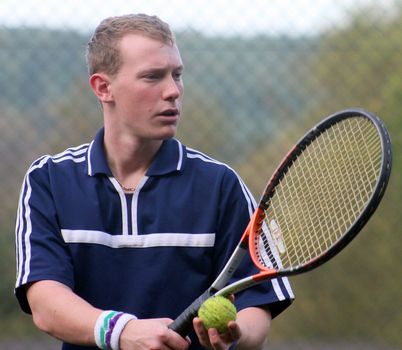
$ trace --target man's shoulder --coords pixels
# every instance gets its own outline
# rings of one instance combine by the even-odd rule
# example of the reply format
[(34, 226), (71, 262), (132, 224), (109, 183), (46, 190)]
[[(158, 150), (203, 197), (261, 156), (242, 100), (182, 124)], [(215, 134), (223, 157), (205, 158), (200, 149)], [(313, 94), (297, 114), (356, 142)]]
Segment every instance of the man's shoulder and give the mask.
[(225, 169), (232, 170), (229, 165), (210, 156), (196, 149), (190, 147), (186, 147), (186, 158), (189, 160), (194, 160), (194, 164), (202, 166), (220, 169)]
[(61, 152), (53, 154), (46, 154), (39, 157), (33, 161), (28, 170), (28, 173), (30, 173), (40, 169), (45, 170), (50, 167), (58, 167), (69, 164), (70, 165), (75, 165), (86, 161), (87, 153), (89, 145), (88, 143), (77, 146), (68, 148)]
[(241, 178), (237, 172), (228, 164), (212, 157), (198, 150), (186, 146), (186, 167), (188, 166), (191, 170), (197, 173), (207, 175), (207, 178), (222, 179), (220, 180), (224, 182), (237, 183), (241, 183), (243, 182)]

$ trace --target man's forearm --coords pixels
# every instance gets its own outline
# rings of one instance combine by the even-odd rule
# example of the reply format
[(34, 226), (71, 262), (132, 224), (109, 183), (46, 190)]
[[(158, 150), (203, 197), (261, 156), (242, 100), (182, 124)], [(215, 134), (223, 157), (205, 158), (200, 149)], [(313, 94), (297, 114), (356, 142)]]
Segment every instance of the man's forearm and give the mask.
[(265, 309), (256, 307), (250, 307), (242, 310), (238, 313), (236, 322), (239, 324), (242, 334), (237, 346), (236, 345), (236, 349), (240, 350), (255, 349), (255, 350), (262, 349), (266, 340), (268, 332), (270, 328), (271, 322), (271, 315), (269, 311)]
[(86, 345), (95, 345), (94, 334), (94, 327), (97, 318), (102, 311), (93, 307), (75, 294), (66, 286), (60, 283), (53, 281), (39, 281), (28, 287), (27, 294), (28, 299), (32, 312), (34, 324), (41, 330), (60, 340), (72, 343)]

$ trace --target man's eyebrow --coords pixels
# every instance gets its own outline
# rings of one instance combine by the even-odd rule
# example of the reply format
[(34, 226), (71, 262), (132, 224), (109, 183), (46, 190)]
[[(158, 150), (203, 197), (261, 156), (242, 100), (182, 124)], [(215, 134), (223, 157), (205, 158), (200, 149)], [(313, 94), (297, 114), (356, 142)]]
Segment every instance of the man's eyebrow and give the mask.
[(153, 67), (148, 67), (141, 70), (139, 72), (140, 76), (141, 74), (154, 73), (162, 73), (167, 72), (171, 70), (174, 71), (178, 71), (182, 72), (184, 69), (184, 65), (180, 65), (172, 68), (170, 67), (155, 66)]

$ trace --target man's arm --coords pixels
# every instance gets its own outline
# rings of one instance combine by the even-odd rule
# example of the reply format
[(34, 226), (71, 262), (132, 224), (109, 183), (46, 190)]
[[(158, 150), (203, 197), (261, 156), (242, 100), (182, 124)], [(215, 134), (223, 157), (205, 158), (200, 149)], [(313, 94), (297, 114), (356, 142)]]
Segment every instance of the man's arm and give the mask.
[(49, 334), (58, 339), (71, 343), (83, 345), (94, 345), (94, 326), (98, 317), (102, 310), (93, 307), (84, 300), (72, 292), (70, 288), (56, 281), (45, 280), (34, 283), (27, 287), (27, 297), (32, 313), (34, 323), (40, 330)]
[[(27, 296), (32, 312), (34, 323), (38, 328), (56, 338), (68, 343), (90, 346), (95, 346), (94, 328), (97, 320), (103, 310), (95, 308), (78, 296), (68, 287), (56, 281), (45, 280), (31, 284), (27, 289)], [(169, 318), (161, 319), (132, 320), (128, 322), (120, 337), (120, 349), (124, 350), (157, 348), (158, 349), (171, 349), (184, 350), (188, 348), (190, 342), (166, 327), (172, 322)]]
[(207, 349), (220, 350), (226, 350), (234, 343), (236, 344), (235, 349), (240, 350), (253, 349), (258, 350), (263, 348), (271, 323), (271, 314), (267, 309), (256, 307), (248, 307), (238, 312), (236, 322), (231, 321), (228, 325), (228, 332), (220, 336), (214, 328), (207, 331), (204, 329), (202, 322), (198, 317), (194, 319), (193, 325), (201, 344)]
[(271, 324), (271, 313), (267, 309), (256, 307), (250, 307), (242, 310), (238, 313), (237, 322), (239, 326), (241, 332), (241, 336), (236, 347), (237, 350), (246, 349), (256, 349), (254, 350), (262, 349), (266, 340)]

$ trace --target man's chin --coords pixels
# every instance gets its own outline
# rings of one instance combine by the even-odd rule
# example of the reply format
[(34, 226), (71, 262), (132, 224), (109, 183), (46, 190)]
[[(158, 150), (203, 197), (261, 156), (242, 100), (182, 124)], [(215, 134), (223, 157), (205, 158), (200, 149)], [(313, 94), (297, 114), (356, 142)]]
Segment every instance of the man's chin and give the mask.
[(162, 130), (155, 135), (155, 138), (161, 140), (165, 140), (170, 139), (176, 136), (177, 131), (177, 127), (171, 127), (167, 128), (164, 128), (164, 130)]

